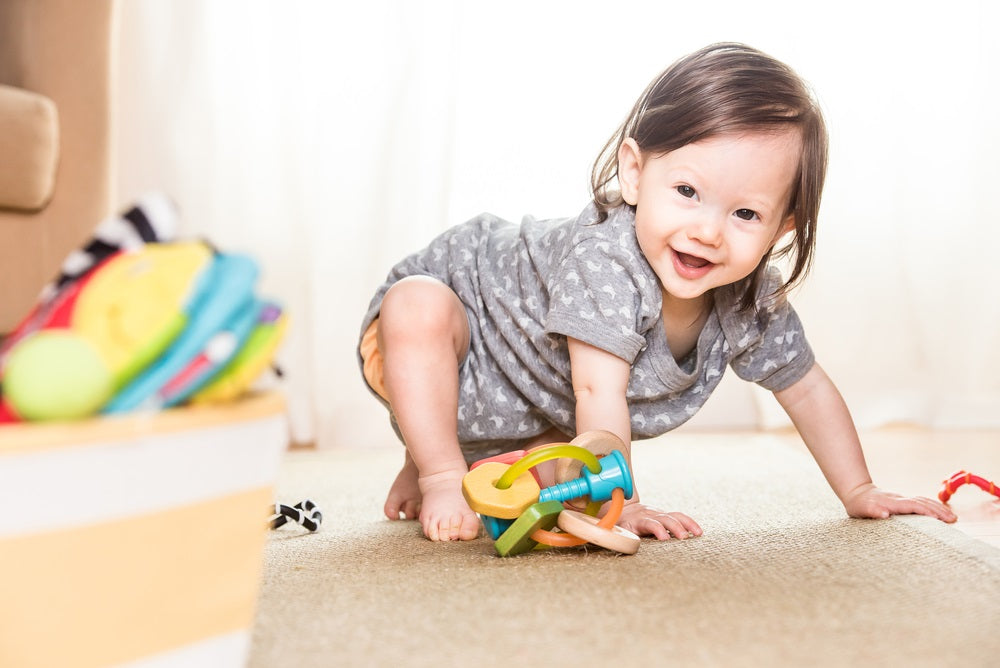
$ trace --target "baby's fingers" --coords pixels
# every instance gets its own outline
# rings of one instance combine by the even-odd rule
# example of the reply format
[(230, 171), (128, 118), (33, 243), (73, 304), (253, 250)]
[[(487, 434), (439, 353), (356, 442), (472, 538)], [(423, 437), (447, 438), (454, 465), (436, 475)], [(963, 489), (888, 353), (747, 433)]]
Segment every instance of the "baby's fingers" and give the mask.
[(951, 509), (940, 502), (924, 497), (908, 497), (895, 500), (887, 504), (890, 514), (917, 514), (932, 517), (948, 523), (956, 521), (957, 517)]
[(639, 535), (650, 535), (659, 540), (666, 540), (672, 536), (681, 539), (685, 539), (691, 536), (702, 536), (702, 529), (694, 520), (682, 513), (676, 512), (658, 512), (653, 515), (645, 516), (629, 521), (625, 527)]

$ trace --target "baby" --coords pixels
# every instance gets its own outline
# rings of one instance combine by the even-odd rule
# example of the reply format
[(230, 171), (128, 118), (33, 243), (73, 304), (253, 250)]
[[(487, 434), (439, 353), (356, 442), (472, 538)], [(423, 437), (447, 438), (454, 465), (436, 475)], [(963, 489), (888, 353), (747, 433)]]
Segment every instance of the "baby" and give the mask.
[[(539, 221), (527, 216), (519, 226), (485, 214), (450, 229), (394, 267), (376, 293), (362, 323), (359, 357), (367, 384), (389, 408), (391, 423), (407, 449), (404, 464), (389, 492), (384, 510), (389, 519), (417, 519), (430, 540), (468, 540), (477, 537), (480, 523), (461, 493), (461, 480), (471, 462), (500, 452), (567, 440), (589, 430), (608, 430), (622, 439), (628, 461), (632, 441), (664, 434), (692, 417), (716, 387), (726, 369), (775, 393), (850, 516), (879, 518), (915, 512), (954, 522), (952, 511), (935, 500), (894, 495), (873, 486), (851, 416), (837, 389), (817, 363), (786, 293), (809, 270), (826, 167), (827, 137), (822, 115), (804, 83), (790, 68), (761, 52), (740, 44), (713, 44), (679, 60), (652, 81), (603, 150), (592, 171), (592, 200), (577, 217)], [(641, 504), (637, 488), (618, 523), (637, 534), (662, 539), (702, 534), (698, 523), (683, 513), (664, 511)], [(787, 280), (769, 262), (785, 255), (792, 260)]]

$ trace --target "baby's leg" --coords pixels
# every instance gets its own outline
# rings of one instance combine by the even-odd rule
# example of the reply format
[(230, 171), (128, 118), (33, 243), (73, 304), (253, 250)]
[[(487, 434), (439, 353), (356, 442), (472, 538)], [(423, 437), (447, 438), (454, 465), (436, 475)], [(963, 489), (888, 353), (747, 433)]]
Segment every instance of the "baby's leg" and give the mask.
[[(383, 360), (383, 380), (388, 398), (416, 472), (416, 482), (421, 497), (419, 517), (424, 534), (431, 540), (471, 540), (479, 535), (479, 520), (467, 504), (461, 492), (461, 479), (468, 470), (457, 439), (458, 367), (469, 346), (469, 330), (464, 306), (450, 288), (431, 277), (413, 276), (398, 282), (385, 294), (379, 315), (378, 344)], [(386, 503), (387, 515), (399, 498), (404, 500), (397, 508), (405, 513), (406, 496), (412, 497), (412, 490), (405, 489), (412, 475), (404, 465)]]

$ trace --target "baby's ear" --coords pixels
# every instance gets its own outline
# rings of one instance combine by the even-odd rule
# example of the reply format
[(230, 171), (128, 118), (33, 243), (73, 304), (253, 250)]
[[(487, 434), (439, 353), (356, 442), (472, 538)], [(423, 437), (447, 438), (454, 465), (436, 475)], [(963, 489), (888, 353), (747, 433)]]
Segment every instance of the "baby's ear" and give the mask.
[(639, 178), (642, 166), (642, 158), (641, 151), (633, 138), (626, 138), (619, 147), (618, 154), (618, 179), (622, 196), (625, 202), (633, 206), (637, 205), (639, 190)]
[(796, 227), (796, 219), (794, 213), (791, 213), (783, 220), (775, 236), (775, 242), (787, 233), (795, 231)]
[(783, 236), (790, 232), (795, 231), (796, 227), (795, 223), (796, 219), (794, 213), (790, 213), (784, 218), (775, 232), (770, 245), (771, 250), (776, 245)]

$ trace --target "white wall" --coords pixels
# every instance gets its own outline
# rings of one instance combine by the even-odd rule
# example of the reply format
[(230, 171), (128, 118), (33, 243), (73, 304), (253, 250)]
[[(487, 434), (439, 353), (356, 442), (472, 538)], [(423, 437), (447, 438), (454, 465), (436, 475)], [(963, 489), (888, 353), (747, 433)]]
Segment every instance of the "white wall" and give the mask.
[[(787, 61), (816, 87), (832, 134), (831, 165), (821, 218), (816, 271), (793, 298), (822, 363), (842, 390), (862, 427), (906, 420), (936, 426), (1000, 426), (1000, 301), (992, 294), (1000, 245), (1000, 219), (992, 197), (1000, 178), (997, 123), (1000, 52), (994, 40), (1000, 17), (990, 2), (841, 2), (823, 6), (781, 1), (693, 3), (624, 1), (618, 2), (311, 2), (132, 0), (122, 3), (118, 111), (118, 192), (123, 203), (149, 187), (165, 189), (181, 203), (189, 234), (207, 234), (223, 247), (254, 252), (265, 266), (264, 288), (291, 307), (295, 327), (284, 354), (298, 437), (328, 444), (367, 445), (394, 441), (383, 411), (365, 391), (353, 360), (358, 321), (373, 290), (394, 260), (424, 244), (439, 230), (487, 209), (504, 217), (573, 215), (585, 204), (591, 161), (651, 77), (676, 58), (712, 41), (745, 41)], [(701, 426), (778, 425), (783, 419), (772, 399), (730, 377), (694, 422)]]

